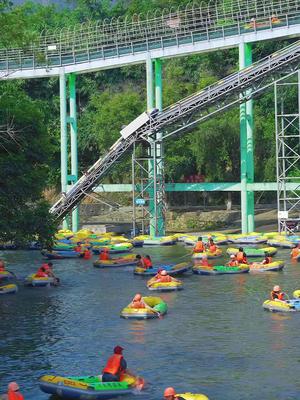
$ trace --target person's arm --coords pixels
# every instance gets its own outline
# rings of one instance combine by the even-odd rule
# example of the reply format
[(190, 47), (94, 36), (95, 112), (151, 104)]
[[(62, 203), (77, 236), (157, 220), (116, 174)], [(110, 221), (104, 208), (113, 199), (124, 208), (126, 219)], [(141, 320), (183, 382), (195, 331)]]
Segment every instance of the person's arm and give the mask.
[(127, 363), (125, 359), (123, 357), (121, 360), (121, 363), (120, 363), (122, 371), (126, 371), (127, 367)]

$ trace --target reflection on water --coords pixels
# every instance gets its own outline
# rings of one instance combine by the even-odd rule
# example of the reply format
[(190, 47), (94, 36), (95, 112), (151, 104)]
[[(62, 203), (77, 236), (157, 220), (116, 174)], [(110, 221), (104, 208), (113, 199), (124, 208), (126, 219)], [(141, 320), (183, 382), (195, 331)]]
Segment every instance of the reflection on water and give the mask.
[[(145, 277), (133, 276), (131, 268), (104, 270), (92, 268), (92, 261), (76, 260), (62, 260), (54, 262), (57, 275), (61, 278), (62, 286), (55, 288), (26, 288), (21, 286), (17, 295), (1, 296), (0, 345), (0, 386), (2, 391), (10, 380), (17, 380), (21, 385), (27, 400), (44, 400), (48, 397), (38, 390), (37, 378), (44, 374), (72, 375), (99, 374), (114, 345), (119, 344), (125, 348), (124, 354), (130, 369), (145, 377), (148, 384), (143, 396), (145, 400), (161, 399), (163, 390), (167, 386), (173, 385), (180, 391), (204, 392), (213, 400), (257, 399), (272, 400), (296, 399), (300, 398), (298, 378), (300, 371), (298, 351), (300, 314), (286, 315), (264, 312), (261, 305), (268, 296), (273, 285), (278, 284), (291, 295), (294, 289), (300, 288), (300, 264), (291, 264), (289, 260), (289, 250), (284, 250), (275, 258), (288, 260), (286, 268), (281, 273), (250, 274), (211, 277), (188, 274), (182, 278), (184, 282), (184, 291), (158, 294), (168, 303), (169, 313), (160, 320), (134, 321), (121, 319), (119, 315), (122, 308), (127, 305), (137, 291), (149, 296), (156, 293), (147, 291)], [(4, 252), (9, 268), (22, 278), (36, 269), (41, 261), (39, 252)], [(180, 246), (141, 249), (141, 253), (152, 255), (155, 262), (166, 263), (174, 260), (191, 250)], [(284, 374), (284, 370), (294, 372)], [(132, 400), (135, 395), (126, 398)]]

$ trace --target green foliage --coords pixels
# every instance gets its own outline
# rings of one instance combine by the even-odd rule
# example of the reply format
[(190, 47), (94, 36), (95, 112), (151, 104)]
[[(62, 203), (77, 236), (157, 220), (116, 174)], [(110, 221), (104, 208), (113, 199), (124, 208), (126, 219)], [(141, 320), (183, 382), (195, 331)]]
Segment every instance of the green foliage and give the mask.
[(2, 82), (0, 89), (0, 121), (1, 131), (0, 160), (0, 207), (1, 211), (0, 230), (0, 240), (11, 240), (16, 239), (20, 242), (29, 239), (33, 240), (37, 238), (43, 241), (48, 240), (56, 227), (48, 210), (48, 205), (41, 199), (48, 171), (48, 158), (52, 152), (47, 133), (44, 128), (44, 116), (40, 108), (39, 102), (32, 100), (24, 93), (21, 82)]

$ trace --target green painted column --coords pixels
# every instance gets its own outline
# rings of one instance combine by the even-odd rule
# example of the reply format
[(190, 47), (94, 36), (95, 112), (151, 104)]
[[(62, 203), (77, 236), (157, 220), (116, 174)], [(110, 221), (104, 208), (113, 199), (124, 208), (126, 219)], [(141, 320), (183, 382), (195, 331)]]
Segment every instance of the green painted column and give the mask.
[[(70, 125), (71, 151), (71, 177), (72, 185), (76, 183), (78, 179), (78, 155), (77, 132), (77, 123), (76, 100), (76, 74), (69, 74), (68, 79), (69, 77), (69, 103), (70, 119), (69, 117)], [(72, 213), (72, 231), (77, 233), (79, 225), (79, 209), (77, 206)]]
[[(155, 107), (161, 111), (163, 107), (162, 100), (162, 62), (160, 59), (156, 59), (155, 62)], [(156, 138), (158, 142), (156, 145), (156, 153), (157, 159), (156, 166), (157, 170), (156, 171), (157, 175), (161, 177), (161, 184), (164, 185), (164, 176), (163, 153), (163, 148), (162, 135), (159, 131)], [(159, 204), (159, 208), (157, 211), (157, 236), (165, 236), (165, 218), (164, 213), (163, 204)], [(163, 190), (161, 192), (164, 196)]]
[[(254, 183), (254, 166), (253, 143), (253, 101), (249, 99), (249, 101), (240, 105), (240, 148), (241, 170), (241, 211), (242, 233), (246, 233), (254, 230), (254, 191), (247, 191), (247, 183)], [(252, 48), (251, 44), (245, 43), (241, 43), (239, 47), (239, 65), (240, 69), (244, 68), (252, 64)]]
[[(60, 99), (60, 117), (61, 139), (61, 189), (62, 193), (67, 193), (68, 165), (68, 159), (67, 144), (68, 146), (67, 137), (67, 107), (66, 84), (66, 79), (65, 74), (62, 68), (59, 77)], [(67, 230), (68, 226), (67, 219), (65, 218), (63, 221), (63, 228)]]
[[(153, 62), (149, 54), (146, 60), (146, 76), (147, 98), (147, 112), (154, 108), (154, 93), (153, 70)], [(156, 225), (155, 210), (156, 210), (154, 198), (154, 184), (149, 186), (149, 202), (150, 226), (150, 236), (156, 236), (156, 228), (155, 230)], [(149, 153), (148, 172), (149, 178), (149, 182), (151, 181), (154, 183), (154, 179), (155, 175), (154, 170), (154, 162), (153, 157), (154, 151), (153, 146), (154, 148), (154, 143), (151, 139), (149, 142), (150, 146)]]

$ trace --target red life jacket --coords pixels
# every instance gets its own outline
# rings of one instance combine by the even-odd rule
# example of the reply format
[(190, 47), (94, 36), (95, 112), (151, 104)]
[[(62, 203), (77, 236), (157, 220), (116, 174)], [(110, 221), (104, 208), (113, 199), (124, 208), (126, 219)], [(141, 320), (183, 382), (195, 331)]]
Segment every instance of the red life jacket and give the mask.
[(236, 259), (239, 263), (246, 264), (247, 264), (247, 258), (245, 257), (243, 252), (239, 251), (236, 255)]
[(103, 261), (109, 260), (109, 254), (106, 252), (101, 252), (99, 256), (99, 258), (102, 262)]
[(172, 280), (171, 276), (167, 275), (163, 276), (161, 275), (158, 281), (161, 282), (165, 282), (163, 283), (169, 282), (173, 281)]
[(209, 250), (211, 253), (215, 253), (217, 250), (217, 246), (214, 244), (209, 246)]
[(18, 392), (12, 391), (8, 391), (8, 400), (24, 400), (24, 398), (22, 394), (21, 393), (17, 391)]
[(202, 259), (201, 262), (201, 264), (199, 265), (204, 266), (210, 266), (210, 264), (209, 264), (207, 259)]
[(228, 264), (228, 266), (238, 266), (238, 261), (236, 260), (232, 260), (234, 261), (230, 261)]
[(121, 360), (123, 359), (123, 355), (119, 354), (113, 354), (108, 360), (106, 365), (102, 372), (104, 373), (108, 373), (114, 375), (119, 374), (121, 371), (122, 370), (121, 365)]
[(91, 258), (91, 252), (90, 251), (86, 249), (84, 252), (83, 258), (86, 260), (87, 260)]
[(139, 301), (132, 301), (131, 306), (130, 304), (130, 308), (134, 308), (141, 309), (146, 308), (145, 304), (143, 302), (138, 300)]
[(82, 249), (80, 245), (79, 245), (75, 247), (74, 250), (76, 252), (80, 252), (78, 253), (82, 252)]
[(34, 275), (37, 277), (47, 277), (48, 275), (46, 271), (44, 271), (44, 266), (42, 265), (38, 270), (36, 274)]
[(147, 269), (152, 267), (152, 262), (147, 258), (143, 258), (144, 267)]
[(198, 241), (195, 246), (194, 248), (194, 252), (198, 253), (203, 252), (205, 251), (205, 247), (203, 242), (202, 241)]
[(0, 272), (5, 272), (5, 267), (4, 266), (0, 266)]
[(276, 292), (272, 291), (271, 293), (271, 297), (273, 300), (276, 299), (280, 300), (284, 300), (284, 293), (282, 292)]

